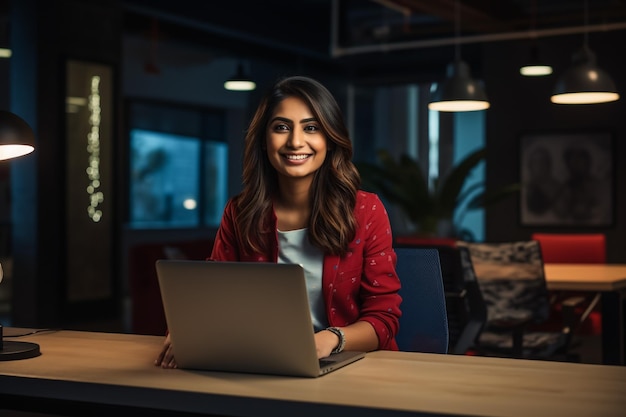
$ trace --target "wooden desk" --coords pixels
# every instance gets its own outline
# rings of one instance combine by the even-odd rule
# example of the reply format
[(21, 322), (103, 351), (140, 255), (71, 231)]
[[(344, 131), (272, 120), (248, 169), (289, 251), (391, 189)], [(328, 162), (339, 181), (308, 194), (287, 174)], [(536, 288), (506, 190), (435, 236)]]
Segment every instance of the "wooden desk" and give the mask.
[(364, 416), (404, 416), (409, 415), (466, 416), (470, 415), (491, 416), (618, 416), (626, 409), (626, 368), (615, 366), (532, 361), (528, 360), (399, 352), (373, 352), (355, 363), (319, 378), (300, 378), (184, 370), (164, 370), (151, 364), (162, 344), (162, 337), (67, 331), (60, 331), (19, 338), (40, 344), (42, 355), (35, 358), (0, 363), (0, 407), (59, 414), (97, 416), (125, 412), (134, 415), (165, 415), (170, 412), (236, 416)]
[(626, 291), (626, 264), (545, 264), (545, 271), (546, 279), (549, 290), (601, 292), (602, 326), (602, 340), (603, 364), (625, 364), (626, 352), (626, 312), (624, 308), (624, 295)]
[(555, 290), (588, 291), (594, 292), (621, 291), (626, 290), (626, 264), (548, 264), (545, 264), (545, 272), (548, 289)]

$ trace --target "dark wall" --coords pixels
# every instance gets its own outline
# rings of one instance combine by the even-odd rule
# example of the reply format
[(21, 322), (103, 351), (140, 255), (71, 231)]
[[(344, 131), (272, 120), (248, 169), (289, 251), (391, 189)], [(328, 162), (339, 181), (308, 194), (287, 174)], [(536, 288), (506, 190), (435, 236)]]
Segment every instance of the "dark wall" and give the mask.
[(483, 75), (492, 106), (487, 113), (487, 187), (492, 188), (519, 181), (519, 154), (520, 136), (525, 132), (594, 131), (609, 131), (613, 134), (614, 152), (613, 172), (615, 188), (614, 193), (614, 224), (606, 227), (534, 227), (522, 226), (520, 222), (519, 198), (510, 199), (486, 209), (486, 241), (501, 241), (529, 238), (534, 231), (553, 232), (601, 232), (607, 234), (608, 262), (626, 262), (626, 176), (626, 58), (623, 47), (626, 42), (626, 31), (589, 33), (589, 46), (596, 54), (599, 66), (612, 76), (622, 97), (616, 102), (591, 105), (558, 105), (550, 103), (550, 95), (558, 76), (570, 63), (572, 54), (583, 45), (583, 34), (565, 37), (543, 38), (538, 41), (540, 55), (553, 65), (555, 73), (548, 77), (530, 78), (520, 76), (517, 70), (529, 53), (529, 41), (495, 42), (483, 45)]

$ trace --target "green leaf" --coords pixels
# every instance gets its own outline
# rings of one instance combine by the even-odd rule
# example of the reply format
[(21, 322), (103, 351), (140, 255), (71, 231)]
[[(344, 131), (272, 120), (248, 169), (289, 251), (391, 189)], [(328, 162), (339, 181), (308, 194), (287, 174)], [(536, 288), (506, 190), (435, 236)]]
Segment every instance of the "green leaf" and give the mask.
[(357, 168), (361, 174), (363, 187), (377, 193), (388, 202), (397, 206), (406, 214), (407, 218), (417, 226), (420, 231), (435, 232), (438, 224), (441, 220), (452, 220), (456, 208), (463, 206), (463, 212), (495, 203), (509, 196), (520, 189), (519, 184), (513, 184), (489, 193), (484, 193), (484, 183), (480, 181), (472, 184), (464, 189), (465, 183), (474, 169), (486, 156), (486, 149), (480, 149), (470, 154), (456, 165), (447, 176), (437, 179), (434, 192), (429, 187), (428, 180), (418, 161), (405, 154), (401, 155), (397, 160), (386, 150), (382, 149), (377, 152), (378, 163), (356, 162)]

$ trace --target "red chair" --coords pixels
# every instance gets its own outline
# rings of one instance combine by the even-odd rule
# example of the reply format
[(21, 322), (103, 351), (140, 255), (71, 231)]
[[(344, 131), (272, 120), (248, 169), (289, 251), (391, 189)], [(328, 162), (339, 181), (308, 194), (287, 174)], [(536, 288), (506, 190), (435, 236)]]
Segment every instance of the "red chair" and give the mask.
[[(604, 234), (600, 233), (575, 234), (561, 233), (533, 233), (531, 238), (540, 243), (544, 263), (606, 263), (606, 238)], [(579, 332), (589, 334), (599, 334), (601, 331), (601, 315), (597, 305), (599, 298), (598, 293), (590, 302), (586, 310), (583, 314), (586, 315)], [(553, 307), (560, 311), (560, 305), (557, 301)]]
[(544, 263), (606, 263), (606, 240), (605, 235), (600, 233), (578, 234), (533, 233), (531, 238), (540, 242)]

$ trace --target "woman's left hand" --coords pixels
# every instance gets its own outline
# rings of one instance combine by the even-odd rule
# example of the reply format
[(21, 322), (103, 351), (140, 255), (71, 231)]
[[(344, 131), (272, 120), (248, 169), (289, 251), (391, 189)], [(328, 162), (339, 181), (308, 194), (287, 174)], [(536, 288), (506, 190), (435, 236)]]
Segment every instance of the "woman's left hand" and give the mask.
[(338, 336), (331, 332), (327, 330), (323, 330), (318, 332), (314, 335), (318, 359), (324, 358), (328, 356), (332, 353), (332, 350), (336, 348), (339, 342)]

